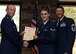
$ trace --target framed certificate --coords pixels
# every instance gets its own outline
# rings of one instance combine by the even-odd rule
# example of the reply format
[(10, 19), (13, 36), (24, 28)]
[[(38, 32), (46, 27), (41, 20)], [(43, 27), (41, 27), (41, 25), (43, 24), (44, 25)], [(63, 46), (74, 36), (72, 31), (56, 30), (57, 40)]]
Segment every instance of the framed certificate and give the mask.
[(23, 40), (25, 40), (29, 41), (34, 39), (36, 28), (29, 27), (25, 27), (25, 31), (24, 29), (25, 32), (23, 38)]

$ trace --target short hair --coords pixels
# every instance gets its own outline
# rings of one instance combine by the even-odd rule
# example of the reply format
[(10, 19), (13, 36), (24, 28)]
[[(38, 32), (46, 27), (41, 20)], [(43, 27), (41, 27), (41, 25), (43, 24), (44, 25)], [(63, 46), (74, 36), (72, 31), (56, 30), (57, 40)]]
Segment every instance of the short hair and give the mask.
[(16, 5), (14, 4), (7, 4), (6, 10), (7, 9), (9, 9), (7, 8), (11, 5)]
[(57, 6), (56, 9), (59, 8), (61, 8), (64, 12), (64, 10), (63, 6)]
[(49, 8), (47, 6), (43, 6), (43, 8), (42, 6), (40, 12), (43, 11), (48, 11), (46, 12), (50, 13)]

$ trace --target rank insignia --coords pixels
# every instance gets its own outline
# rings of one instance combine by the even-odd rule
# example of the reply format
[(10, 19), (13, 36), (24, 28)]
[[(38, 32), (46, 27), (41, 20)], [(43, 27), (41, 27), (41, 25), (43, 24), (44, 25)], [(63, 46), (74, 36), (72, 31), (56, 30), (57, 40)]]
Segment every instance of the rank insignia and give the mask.
[(76, 31), (75, 24), (72, 24), (71, 26), (71, 30), (75, 32)]
[(62, 22), (60, 26), (61, 27), (66, 27), (66, 23), (64, 22)]
[(50, 28), (51, 31), (55, 31), (57, 29), (54, 29)]

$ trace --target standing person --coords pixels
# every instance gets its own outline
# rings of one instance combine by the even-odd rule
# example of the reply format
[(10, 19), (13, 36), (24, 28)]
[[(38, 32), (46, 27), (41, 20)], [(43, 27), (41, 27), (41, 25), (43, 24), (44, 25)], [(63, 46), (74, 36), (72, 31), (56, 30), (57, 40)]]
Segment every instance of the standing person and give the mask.
[(54, 50), (55, 46), (53, 45), (55, 45), (56, 31), (55, 27), (53, 23), (49, 18), (50, 16), (49, 9), (46, 7), (42, 7), (41, 12), (40, 10), (40, 14), (42, 21), (41, 25), (40, 23), (38, 27), (37, 26), (37, 30), (36, 33), (37, 31), (35, 38), (34, 36), (35, 39), (36, 40), (31, 42), (30, 40), (29, 45), (30, 45), (34, 44), (32, 43), (37, 44), (38, 48), (38, 54), (54, 54), (55, 52), (55, 48)]
[(6, 10), (7, 14), (6, 15), (3, 19), (1, 23), (1, 30), (2, 38), (0, 48), (0, 54), (20, 54), (21, 53), (21, 49), (23, 44), (20, 36), (19, 37), (19, 32), (18, 34), (16, 26), (13, 20), (12, 19), (12, 18), (15, 14), (16, 9), (15, 5), (11, 4), (9, 5), (8, 3)]
[(56, 23), (57, 29), (57, 34), (56, 47), (56, 54), (72, 54), (72, 49), (74, 44), (75, 38), (75, 24), (74, 20), (65, 16), (64, 15), (64, 8), (62, 6), (58, 6), (56, 9), (56, 15), (58, 18), (57, 25)]

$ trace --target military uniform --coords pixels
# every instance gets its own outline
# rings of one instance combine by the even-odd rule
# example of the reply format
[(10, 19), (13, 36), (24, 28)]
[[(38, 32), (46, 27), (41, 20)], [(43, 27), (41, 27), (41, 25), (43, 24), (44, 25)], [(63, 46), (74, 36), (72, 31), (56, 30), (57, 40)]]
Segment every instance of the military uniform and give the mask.
[(73, 19), (65, 17), (64, 15), (62, 19), (61, 17), (61, 21), (60, 19), (57, 21), (60, 21), (56, 23), (57, 28), (57, 32), (56, 45), (56, 54), (64, 54), (65, 53), (72, 54), (72, 50), (75, 38), (75, 24)]
[(6, 15), (2, 21), (1, 26), (1, 30), (2, 38), (0, 48), (0, 54), (20, 54), (21, 52), (22, 43), (21, 36), (20, 38), (18, 31), (17, 33), (17, 29), (15, 23), (11, 20), (10, 16)]
[(54, 47), (55, 43), (56, 33), (55, 25), (54, 27), (53, 21), (52, 23), (50, 20), (48, 20), (45, 25), (43, 23), (38, 26), (37, 29), (38, 35), (37, 33), (38, 39), (37, 38), (38, 43), (37, 41), (38, 47), (38, 54), (54, 54), (55, 52), (55, 48), (54, 50), (55, 46)]

